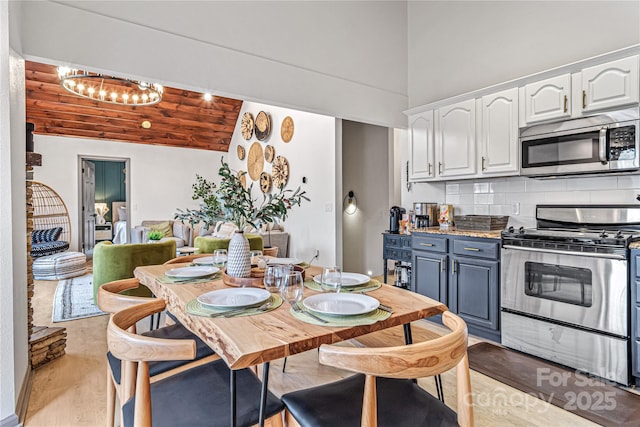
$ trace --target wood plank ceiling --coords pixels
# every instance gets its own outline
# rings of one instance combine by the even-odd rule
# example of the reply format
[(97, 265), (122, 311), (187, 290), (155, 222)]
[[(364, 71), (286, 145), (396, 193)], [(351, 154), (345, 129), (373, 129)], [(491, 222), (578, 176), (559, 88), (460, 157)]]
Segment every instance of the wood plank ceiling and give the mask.
[[(26, 61), (26, 120), (35, 124), (35, 134), (40, 134), (110, 140), (177, 147), (222, 151), (228, 151), (231, 139), (242, 104), (241, 100), (214, 96), (211, 101), (204, 100), (202, 93), (188, 91), (165, 86), (162, 100), (157, 104), (150, 106), (123, 106), (84, 98), (70, 93), (61, 87), (55, 66), (30, 61)], [(148, 121), (152, 125), (148, 129), (142, 127), (142, 121)]]

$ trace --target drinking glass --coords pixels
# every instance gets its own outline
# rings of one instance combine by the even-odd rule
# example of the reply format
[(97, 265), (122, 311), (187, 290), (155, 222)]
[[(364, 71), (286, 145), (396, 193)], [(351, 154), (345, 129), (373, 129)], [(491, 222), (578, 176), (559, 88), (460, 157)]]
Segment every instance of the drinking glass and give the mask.
[(218, 249), (214, 251), (212, 259), (213, 261), (213, 265), (217, 267), (222, 268), (225, 266), (227, 259), (227, 250), (225, 249)]
[(326, 292), (340, 292), (342, 285), (342, 278), (341, 271), (340, 267), (334, 266), (323, 268), (321, 279), (321, 285), (322, 289)]
[(271, 265), (267, 266), (263, 280), (263, 282), (265, 289), (271, 292), (275, 292), (279, 290), (281, 284), (281, 280), (283, 275), (283, 271), (282, 266), (278, 265)]
[[(259, 268), (263, 268), (265, 263), (267, 262), (264, 262), (263, 252), (259, 250), (254, 250), (250, 252), (251, 265), (255, 265)], [(260, 264), (264, 265), (261, 267)]]
[(280, 294), (284, 300), (288, 302), (289, 304), (293, 304), (301, 301), (303, 296), (304, 291), (304, 287), (303, 280), (301, 272), (293, 271), (289, 271), (283, 276), (280, 288)]

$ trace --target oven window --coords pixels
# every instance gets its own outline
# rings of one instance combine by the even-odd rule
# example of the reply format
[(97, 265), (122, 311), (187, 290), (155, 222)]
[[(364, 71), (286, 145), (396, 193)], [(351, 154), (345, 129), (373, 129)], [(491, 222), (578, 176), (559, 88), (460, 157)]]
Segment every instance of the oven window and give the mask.
[(583, 268), (532, 262), (525, 262), (525, 294), (532, 297), (545, 299), (567, 303), (587, 307), (591, 307), (592, 303), (592, 273), (590, 269)]

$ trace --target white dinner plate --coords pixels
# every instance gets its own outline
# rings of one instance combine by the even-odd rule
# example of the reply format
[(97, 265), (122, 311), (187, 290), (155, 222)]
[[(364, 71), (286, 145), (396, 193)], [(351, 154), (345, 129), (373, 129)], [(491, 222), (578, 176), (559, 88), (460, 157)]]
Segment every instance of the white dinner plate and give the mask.
[(197, 265), (213, 265), (213, 257), (211, 256), (208, 256), (204, 257), (194, 258), (192, 262)]
[(295, 258), (270, 258), (272, 259), (268, 259), (267, 263), (270, 264), (292, 264), (296, 265), (302, 263), (302, 260)]
[[(367, 283), (371, 280), (369, 276), (363, 274), (355, 273), (343, 272), (341, 276), (342, 278), (342, 287), (349, 287), (362, 285)], [(322, 275), (320, 274), (313, 277), (313, 279), (316, 283), (321, 284)]]
[(303, 305), (310, 310), (321, 314), (336, 315), (358, 315), (368, 313), (378, 308), (379, 304), (378, 300), (369, 296), (358, 294), (328, 293), (326, 294), (319, 294), (311, 296), (303, 300)]
[(167, 277), (174, 278), (197, 278), (209, 276), (214, 274), (218, 272), (220, 268), (214, 267), (195, 266), (197, 267), (188, 267), (174, 268), (166, 271), (165, 274)]
[(271, 295), (269, 291), (257, 288), (227, 288), (208, 292), (199, 296), (197, 301), (206, 306), (217, 308), (231, 308), (246, 307), (259, 304), (269, 299)]

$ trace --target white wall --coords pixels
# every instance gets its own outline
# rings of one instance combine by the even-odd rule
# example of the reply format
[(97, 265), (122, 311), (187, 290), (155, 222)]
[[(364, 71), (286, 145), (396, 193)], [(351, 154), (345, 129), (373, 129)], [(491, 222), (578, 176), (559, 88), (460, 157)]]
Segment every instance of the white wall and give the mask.
[(195, 90), (208, 90), (218, 94), (359, 121), (392, 126), (405, 126), (401, 111), (407, 108), (406, 3), (393, 1), (331, 2), (250, 1), (215, 1), (185, 2), (179, 1), (75, 2), (55, 3), (47, 1), (25, 2), (22, 40), (25, 58), (50, 60), (159, 81), (164, 84)]
[(79, 179), (78, 156), (130, 158), (130, 167), (129, 176), (131, 188), (130, 215), (129, 226), (139, 225), (143, 220), (171, 219), (178, 208), (198, 208), (198, 203), (191, 199), (192, 187), (197, 173), (206, 176), (217, 170), (223, 152), (200, 150), (77, 138), (49, 136), (35, 134), (34, 139), (35, 151), (43, 155), (42, 166), (35, 168), (34, 179), (50, 186), (62, 197), (69, 211), (72, 228), (72, 250), (77, 250), (78, 246), (80, 225), (79, 210)]
[(0, 245), (3, 249), (0, 258), (0, 306), (0, 425), (17, 425), (18, 421), (16, 404), (28, 370), (27, 314), (26, 245), (25, 140), (24, 63), (14, 49), (20, 47), (11, 36), (16, 10), (15, 5), (10, 5), (6, 2), (0, 2), (0, 195)]
[(640, 2), (634, 1), (409, 1), (408, 6), (408, 83), (409, 107), (414, 107), (584, 59), (618, 49), (640, 43)]
[[(640, 192), (640, 174), (616, 176), (579, 177), (541, 180), (523, 177), (514, 177), (446, 182), (446, 203), (453, 204), (455, 214), (510, 215), (509, 225), (531, 227), (535, 227), (535, 205), (543, 204), (637, 204), (636, 197)], [(514, 214), (514, 208), (520, 213)]]
[[(313, 264), (336, 264), (337, 260), (337, 227), (334, 209), (339, 209), (335, 187), (339, 172), (336, 167), (336, 129), (335, 118), (251, 102), (244, 102), (233, 135), (229, 151), (225, 156), (232, 170), (247, 170), (247, 158), (241, 161), (236, 154), (238, 145), (244, 146), (247, 154), (252, 143), (258, 140), (253, 136), (248, 142), (243, 139), (240, 128), (241, 116), (248, 111), (255, 117), (261, 110), (271, 115), (271, 133), (268, 139), (261, 143), (263, 150), (266, 145), (274, 145), (276, 157), (281, 155), (288, 159), (290, 170), (289, 182), (284, 189), (294, 190), (299, 187), (307, 192), (310, 202), (303, 201), (302, 206), (293, 208), (284, 224), (285, 229), (290, 235), (289, 250), (290, 256), (309, 261), (317, 248), (320, 252), (319, 260)], [(287, 144), (282, 141), (280, 133), (281, 123), (286, 116), (292, 117), (294, 124), (294, 132), (292, 140)], [(254, 198), (258, 204), (264, 199), (257, 180), (253, 189)], [(216, 178), (219, 162), (210, 170), (209, 179)], [(271, 164), (264, 162), (264, 171), (271, 173)], [(247, 175), (247, 185), (251, 184), (253, 180)], [(307, 184), (301, 181), (306, 176)]]
[(350, 190), (354, 191), (357, 202), (357, 211), (352, 215), (343, 213), (342, 218), (343, 232), (343, 271), (375, 275), (382, 275), (382, 233), (388, 226), (389, 173), (389, 135), (388, 128), (347, 121), (343, 121), (342, 162), (342, 190), (339, 210), (343, 209), (342, 202)]

